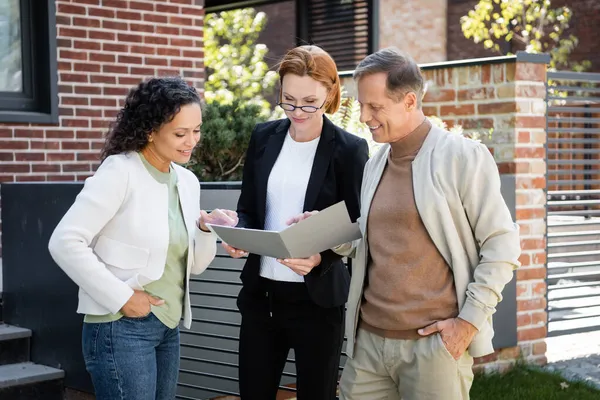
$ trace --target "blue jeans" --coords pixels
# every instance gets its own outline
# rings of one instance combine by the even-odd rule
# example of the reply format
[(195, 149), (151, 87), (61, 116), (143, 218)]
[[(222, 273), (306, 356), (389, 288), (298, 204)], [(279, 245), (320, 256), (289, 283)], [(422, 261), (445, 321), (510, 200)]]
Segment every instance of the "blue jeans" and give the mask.
[(91, 375), (97, 400), (170, 400), (175, 399), (179, 366), (179, 328), (169, 329), (151, 313), (147, 316), (140, 318), (128, 318), (124, 317), (117, 321), (104, 323), (84, 323), (82, 339), (83, 354), (87, 370)]

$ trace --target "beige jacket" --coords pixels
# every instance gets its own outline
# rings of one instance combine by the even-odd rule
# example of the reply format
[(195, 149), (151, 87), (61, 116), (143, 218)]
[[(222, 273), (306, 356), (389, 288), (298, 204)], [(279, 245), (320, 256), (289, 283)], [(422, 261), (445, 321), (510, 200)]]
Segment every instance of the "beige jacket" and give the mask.
[[(430, 236), (443, 257), (453, 271), (459, 309), (459, 317), (473, 324), (479, 330), (468, 350), (473, 358), (493, 353), (492, 339), (493, 335), (492, 317), (504, 287), (513, 278), (513, 270), (519, 267), (520, 245), (518, 226), (514, 222), (501, 194), (499, 173), (493, 157), (484, 145), (456, 134), (452, 134), (434, 126), (413, 162), (413, 184), (416, 207)], [(387, 162), (390, 145), (384, 145), (368, 162), (365, 169), (361, 192), (361, 215), (358, 221), (364, 238), (334, 249), (337, 253), (353, 257), (352, 277), (346, 315), (347, 355), (353, 358), (356, 334), (368, 260), (367, 221), (371, 202)]]

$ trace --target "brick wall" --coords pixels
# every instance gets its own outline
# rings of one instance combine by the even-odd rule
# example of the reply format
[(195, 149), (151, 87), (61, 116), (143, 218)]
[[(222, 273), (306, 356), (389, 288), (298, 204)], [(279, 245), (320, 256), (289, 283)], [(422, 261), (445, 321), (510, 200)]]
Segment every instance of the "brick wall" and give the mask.
[[(573, 13), (570, 24), (570, 28), (565, 32), (565, 36), (573, 34), (579, 38), (579, 44), (571, 54), (570, 59), (578, 61), (588, 60), (592, 62), (591, 71), (600, 71), (600, 31), (598, 27), (600, 23), (600, 0), (552, 0), (552, 7), (558, 7), (568, 5)], [(468, 13), (477, 4), (479, 0), (448, 0), (447, 25), (447, 60), (455, 60), (495, 56), (500, 54), (484, 49), (482, 44), (476, 44), (471, 40), (465, 39), (461, 29), (460, 18)], [(512, 52), (523, 49), (514, 47)]]
[(201, 90), (203, 85), (203, 21), (204, 11), (198, 0), (166, 0), (144, 1), (100, 0), (56, 0), (57, 47), (59, 90), (59, 125), (0, 124), (0, 182), (49, 181), (80, 181), (92, 174), (98, 164), (98, 156), (108, 124), (114, 117), (129, 89), (147, 77), (163, 75), (181, 75)]
[(430, 86), (424, 101), (425, 115), (438, 115), (451, 126), (458, 124), (463, 126), (466, 131), (485, 131), (493, 127), (492, 138), (483, 140), (494, 155), (501, 174), (513, 178), (515, 183), (516, 220), (520, 227), (522, 254), (520, 259), (522, 266), (517, 272), (517, 331), (518, 343), (517, 347), (504, 349), (475, 361), (478, 369), (503, 369), (511, 365), (520, 354), (529, 362), (545, 364), (546, 310), (545, 204), (545, 173), (546, 169), (545, 154), (545, 87), (546, 65), (512, 60), (506, 63), (431, 69), (424, 71)]
[(391, 46), (395, 46), (411, 54), (418, 63), (438, 62), (446, 61), (446, 20), (447, 0), (425, 0), (413, 1), (379, 0), (379, 47), (383, 48)]

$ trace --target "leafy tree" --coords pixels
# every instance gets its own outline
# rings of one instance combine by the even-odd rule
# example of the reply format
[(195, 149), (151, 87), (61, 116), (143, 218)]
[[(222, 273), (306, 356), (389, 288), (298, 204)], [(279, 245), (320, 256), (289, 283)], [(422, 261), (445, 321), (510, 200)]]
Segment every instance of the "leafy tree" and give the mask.
[(551, 57), (550, 68), (569, 68), (575, 70), (582, 71), (592, 66), (588, 60), (579, 64), (569, 60), (569, 56), (578, 43), (577, 36), (565, 34), (573, 13), (569, 7), (553, 7), (550, 0), (480, 0), (473, 9), (461, 18), (461, 27), (464, 35), (467, 39), (471, 39), (476, 43), (482, 43), (486, 49), (492, 49), (502, 54), (502, 43), (511, 42), (519, 48), (532, 53), (549, 53)]
[(266, 15), (251, 8), (246, 8), (212, 14), (208, 14), (205, 19), (205, 63), (208, 77), (205, 83), (205, 104), (203, 114), (202, 138), (200, 144), (196, 149), (187, 168), (191, 170), (203, 181), (232, 181), (241, 180), (245, 154), (253, 128), (256, 124), (267, 120), (270, 115), (270, 106), (264, 97), (272, 91), (277, 79), (275, 72), (269, 70), (264, 58), (268, 51), (265, 45), (256, 43), (266, 23)]
[(205, 83), (205, 98), (208, 103), (217, 102), (221, 104), (231, 104), (237, 99), (260, 106), (262, 114), (267, 118), (269, 114), (270, 106), (264, 97), (272, 92), (277, 79), (276, 73), (270, 70), (264, 59), (268, 51), (265, 45), (256, 43), (266, 24), (267, 18), (265, 13), (256, 11), (252, 7), (206, 15), (205, 21), (205, 33), (204, 40), (205, 62), (208, 78)]

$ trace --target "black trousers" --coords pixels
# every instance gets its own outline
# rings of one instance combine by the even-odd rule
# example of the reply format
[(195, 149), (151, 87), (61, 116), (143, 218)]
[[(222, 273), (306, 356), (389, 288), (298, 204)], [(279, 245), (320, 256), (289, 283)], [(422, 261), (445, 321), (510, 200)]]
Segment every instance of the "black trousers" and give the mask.
[(279, 282), (261, 278), (260, 287), (251, 292), (248, 288), (242, 288), (237, 303), (242, 316), (239, 350), (239, 371), (240, 393), (242, 400), (275, 400), (284, 367), (290, 349), (294, 349), (297, 375), (297, 400), (335, 400), (344, 332), (344, 307), (323, 308), (312, 302), (304, 283)]

